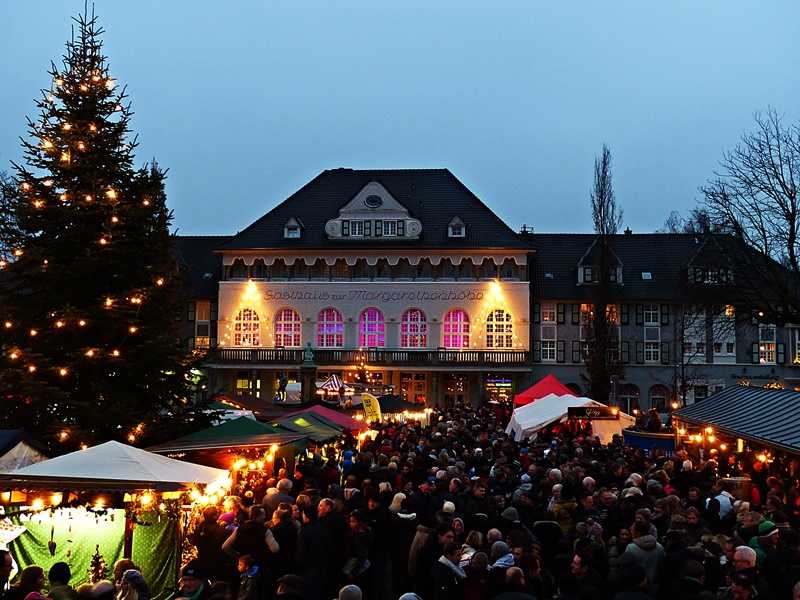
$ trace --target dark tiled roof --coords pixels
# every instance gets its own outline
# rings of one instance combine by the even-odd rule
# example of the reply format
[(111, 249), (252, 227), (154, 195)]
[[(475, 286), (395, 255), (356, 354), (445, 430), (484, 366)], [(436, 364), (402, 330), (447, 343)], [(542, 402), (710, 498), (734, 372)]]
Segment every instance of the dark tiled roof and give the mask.
[(711, 426), (719, 431), (774, 447), (800, 454), (800, 429), (797, 425), (800, 420), (800, 393), (794, 391), (742, 386), (732, 386), (716, 393), (701, 402), (680, 409), (673, 413), (678, 420), (685, 419), (693, 424)]
[[(704, 237), (699, 234), (620, 234), (611, 238), (612, 249), (622, 266), (622, 284), (612, 284), (612, 295), (617, 300), (643, 301), (648, 300), (667, 301), (685, 296), (686, 288), (684, 268), (704, 246)], [(577, 269), (581, 259), (588, 266), (587, 259), (595, 253), (590, 251), (598, 238), (593, 234), (533, 234), (533, 241), (538, 251), (531, 263), (532, 296), (539, 298), (557, 300), (573, 300), (590, 299), (593, 285), (578, 285)], [(644, 279), (642, 273), (650, 273), (650, 279)]]
[(230, 236), (175, 236), (173, 247), (181, 268), (185, 273), (186, 280), (184, 286), (184, 290), (190, 297), (195, 299), (216, 298), (218, 294), (218, 285), (222, 275), (222, 261), (220, 256), (211, 251), (213, 247), (227, 240)]
[[(326, 170), (294, 194), (219, 247), (220, 250), (271, 249), (317, 249), (334, 245), (344, 249), (405, 248), (450, 249), (529, 248), (529, 243), (503, 222), (447, 169), (358, 170), (346, 169)], [(339, 210), (357, 195), (363, 187), (373, 181), (380, 183), (422, 224), (422, 232), (418, 240), (384, 242), (369, 238), (347, 238), (330, 242), (325, 231), (326, 222), (339, 216)], [(301, 237), (296, 239), (284, 239), (284, 226), (293, 217), (300, 220), (303, 225)], [(448, 225), (458, 215), (467, 226), (464, 238), (448, 238)]]

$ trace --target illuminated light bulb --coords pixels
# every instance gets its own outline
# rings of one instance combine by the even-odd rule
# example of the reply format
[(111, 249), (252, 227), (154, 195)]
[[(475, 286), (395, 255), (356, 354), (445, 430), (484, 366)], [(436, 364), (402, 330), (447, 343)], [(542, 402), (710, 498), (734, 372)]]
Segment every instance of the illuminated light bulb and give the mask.
[(18, 353), (14, 352), (13, 352), (9, 355), (10, 359), (14, 360), (18, 358)]
[(166, 508), (166, 504), (162, 502), (162, 503), (159, 504), (159, 510), (163, 512)]
[(86, 84), (81, 84), (80, 86), (80, 90), (85, 92), (88, 91), (89, 88), (88, 87)]
[(38, 498), (33, 501), (32, 506), (33, 510), (37, 510), (38, 511), (43, 509), (44, 505), (44, 503), (42, 499)]
[(84, 142), (78, 142), (77, 147), (77, 148), (82, 151), (86, 149), (86, 146)]
[(100, 244), (102, 245), (106, 245), (108, 242), (109, 241), (104, 238), (101, 238), (99, 241)]
[(111, 199), (116, 199), (116, 194), (115, 190), (111, 189), (109, 189), (106, 193), (107, 197)]
[(82, 450), (86, 450), (88, 449), (88, 445), (84, 443), (85, 444), (81, 444), (80, 449)]
[(12, 323), (10, 321), (6, 321), (5, 324), (5, 328), (7, 328), (7, 329), (12, 327)]
[(30, 335), (32, 336), (36, 336), (38, 333), (38, 331), (34, 329), (31, 329), (30, 331)]
[(43, 204), (43, 202), (42, 201), (37, 199), (33, 203), (34, 207), (39, 208), (41, 208)]
[(88, 195), (88, 193), (85, 197), (85, 200), (88, 202), (92, 202), (93, 198), (92, 195)]
[(142, 299), (139, 297), (134, 297), (130, 299), (130, 302), (134, 304), (140, 304), (142, 303)]
[(720, 449), (724, 451), (727, 450), (727, 445), (725, 444), (721, 444), (720, 447)]
[(37, 367), (34, 365), (30, 365), (28, 368), (29, 372), (33, 373), (34, 372), (36, 371)]
[(100, 76), (96, 74), (92, 77), (93, 82), (94, 81), (98, 81), (100, 80)]
[(136, 438), (134, 434), (133, 435), (132, 433), (128, 435), (128, 439), (130, 442), (134, 442)]
[(114, 80), (109, 78), (106, 82), (105, 85), (107, 89), (112, 90), (115, 88)]
[(45, 187), (50, 187), (53, 185), (53, 181), (49, 179), (48, 179), (42, 182)]
[(264, 465), (265, 465), (264, 461), (258, 461), (256, 464), (258, 468), (259, 469), (263, 469)]
[(53, 147), (53, 143), (49, 140), (45, 140), (43, 143), (43, 147), (49, 149)]
[(59, 435), (59, 436), (61, 440), (66, 440), (64, 439), (68, 438), (69, 433), (66, 431), (61, 431)]
[(55, 80), (56, 87), (57, 86), (61, 87), (64, 83), (63, 79), (59, 78)]
[(112, 353), (113, 356), (118, 357), (120, 354), (119, 350), (114, 350)]
[(82, 319), (78, 321), (79, 326), (84, 326), (86, 325), (86, 321)]
[(767, 456), (764, 454), (759, 454), (757, 457), (757, 459), (761, 462), (766, 462), (767, 460)]
[(712, 427), (707, 427), (705, 430), (708, 434), (712, 433), (713, 431)]
[(153, 498), (151, 494), (145, 494), (140, 498), (140, 503), (143, 505), (147, 505), (151, 503), (153, 499)]
[(686, 430), (682, 428), (678, 430), (680, 435), (684, 435), (686, 432)]
[(133, 326), (132, 325), (129, 329), (130, 333), (136, 333), (137, 331), (137, 327)]
[(94, 354), (94, 350), (90, 349), (84, 354), (88, 357), (93, 357), (95, 353)]
[(71, 130), (72, 127), (70, 123), (64, 123), (62, 127), (63, 130), (67, 131)]
[(69, 155), (66, 153), (62, 153), (61, 157), (61, 161), (64, 162), (68, 162), (69, 160)]
[(66, 368), (62, 368), (59, 370), (59, 374), (62, 376), (66, 376), (68, 372)]
[(708, 436), (708, 442), (713, 442), (715, 441), (715, 437), (712, 435)]
[(160, 278), (156, 280), (156, 285), (160, 286), (164, 284), (164, 282), (163, 278)]
[(112, 216), (111, 221), (114, 223), (118, 223), (119, 221), (118, 217), (114, 216)]
[(27, 191), (28, 190), (31, 188), (30, 184), (26, 182), (23, 182), (21, 185), (22, 189)]
[(273, 444), (270, 448), (270, 451), (274, 453), (277, 452), (277, 451), (279, 447), (277, 444)]
[(67, 195), (66, 193), (62, 193), (59, 197), (59, 199), (63, 202), (67, 200)]
[(122, 107), (121, 104), (116, 104), (115, 107), (115, 111), (122, 111)]
[(48, 95), (47, 100), (48, 102), (53, 103), (55, 101), (55, 97), (52, 95)]
[(254, 462), (252, 462), (248, 464), (250, 470), (255, 470), (256, 468), (256, 463)]
[(150, 200), (148, 199), (144, 199), (143, 201), (143, 205), (145, 206), (149, 206), (150, 204)]
[(105, 301), (105, 305), (108, 307), (112, 306), (113, 305), (113, 301), (111, 298), (107, 298)]

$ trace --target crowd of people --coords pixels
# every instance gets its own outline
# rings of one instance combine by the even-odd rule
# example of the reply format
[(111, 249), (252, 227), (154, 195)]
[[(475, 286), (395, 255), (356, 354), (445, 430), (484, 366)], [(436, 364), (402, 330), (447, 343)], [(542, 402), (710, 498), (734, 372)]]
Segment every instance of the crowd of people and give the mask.
[[(274, 478), (243, 480), (239, 496), (228, 497), (223, 508), (208, 506), (188, 534), (197, 556), (182, 569), (177, 599), (200, 600), (527, 600), (639, 600), (680, 598), (684, 600), (800, 600), (800, 492), (794, 478), (747, 454), (702, 459), (681, 446), (668, 457), (657, 446), (648, 451), (626, 445), (618, 435), (604, 444), (579, 421), (542, 431), (535, 440), (511, 440), (503, 430), (508, 411), (460, 406), (433, 411), (430, 426), (415, 422), (382, 424), (374, 437), (342, 448), (338, 460), (315, 454)], [(118, 600), (146, 600), (144, 576), (132, 567), (119, 574)], [(752, 485), (748, 500), (737, 497), (746, 487), (728, 477), (733, 470)], [(2, 600), (40, 600), (17, 591), (12, 587)], [(25, 580), (37, 593), (44, 591), (36, 572)], [(138, 597), (122, 589), (128, 572), (137, 582), (128, 586)]]

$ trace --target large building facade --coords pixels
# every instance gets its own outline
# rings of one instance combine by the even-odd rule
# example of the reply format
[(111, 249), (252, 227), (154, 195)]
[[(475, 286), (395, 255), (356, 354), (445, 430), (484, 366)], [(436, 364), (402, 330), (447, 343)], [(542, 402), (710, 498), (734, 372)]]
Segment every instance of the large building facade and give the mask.
[(374, 393), (390, 392), (426, 405), (505, 400), (550, 372), (579, 394), (591, 393), (582, 376), (588, 344), (587, 327), (599, 283), (598, 269), (609, 269), (608, 310), (622, 372), (615, 387), (616, 400), (626, 409), (694, 402), (729, 385), (800, 385), (800, 328), (760, 324), (756, 315), (737, 313), (736, 295), (714, 249), (713, 236), (626, 233), (607, 240), (611, 261), (598, 262), (598, 239), (595, 235), (515, 233), (447, 170), (335, 170), (324, 172), (237, 235), (230, 237), (180, 237), (176, 247), (187, 274), (188, 303), (183, 323), (186, 342), (205, 353), (209, 391), (228, 395), (245, 394), (272, 401), (284, 374), (289, 381), (299, 381), (302, 362), (313, 365), (317, 382), (333, 374)]

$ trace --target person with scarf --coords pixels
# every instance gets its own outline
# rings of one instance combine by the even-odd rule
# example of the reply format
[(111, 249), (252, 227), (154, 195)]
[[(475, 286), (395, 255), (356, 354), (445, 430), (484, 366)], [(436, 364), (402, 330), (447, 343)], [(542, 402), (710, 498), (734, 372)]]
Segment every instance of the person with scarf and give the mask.
[(490, 568), (488, 592), (487, 597), (491, 598), (503, 592), (505, 588), (505, 575), (507, 570), (514, 565), (514, 555), (506, 543), (502, 541), (492, 543), (491, 552), (492, 563)]
[(466, 580), (466, 574), (459, 564), (461, 556), (461, 546), (458, 542), (450, 541), (443, 546), (442, 554), (438, 560), (433, 566), (430, 573), (433, 584), (433, 592), (430, 600), (451, 600), (460, 597), (459, 587)]

